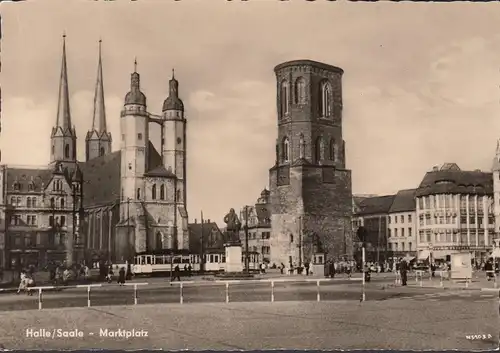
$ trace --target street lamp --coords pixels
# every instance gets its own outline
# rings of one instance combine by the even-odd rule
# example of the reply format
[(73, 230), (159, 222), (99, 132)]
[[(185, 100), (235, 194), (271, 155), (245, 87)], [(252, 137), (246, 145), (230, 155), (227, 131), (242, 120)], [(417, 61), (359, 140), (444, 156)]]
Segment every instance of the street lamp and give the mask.
[(249, 246), (248, 242), (249, 238), (248, 231), (248, 206), (245, 206), (245, 224), (244, 228), (245, 234), (245, 272), (248, 273), (249, 273)]

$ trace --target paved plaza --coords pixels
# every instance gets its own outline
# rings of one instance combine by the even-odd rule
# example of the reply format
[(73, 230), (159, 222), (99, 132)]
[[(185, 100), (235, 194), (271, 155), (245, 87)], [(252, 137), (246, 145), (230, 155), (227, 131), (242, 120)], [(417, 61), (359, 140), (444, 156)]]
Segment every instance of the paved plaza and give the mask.
[[(115, 307), (55, 309), (37, 311), (13, 311), (0, 313), (0, 319), (9, 325), (0, 326), (0, 341), (5, 349), (159, 349), (178, 350), (182, 349), (203, 350), (304, 349), (454, 349), (467, 350), (496, 348), (498, 339), (498, 308), (496, 302), (471, 302), (467, 305), (453, 300), (448, 300), (445, 306), (442, 302), (409, 300), (387, 300), (360, 303), (351, 301), (251, 303), (207, 304), (164, 304)], [(111, 332), (119, 329), (143, 333), (141, 337), (111, 337)], [(70, 332), (78, 329), (83, 337), (70, 338), (58, 337), (57, 333)], [(44, 333), (50, 337), (41, 338), (27, 337), (27, 329)], [(102, 336), (107, 328), (108, 336)], [(56, 331), (56, 337), (50, 336)]]

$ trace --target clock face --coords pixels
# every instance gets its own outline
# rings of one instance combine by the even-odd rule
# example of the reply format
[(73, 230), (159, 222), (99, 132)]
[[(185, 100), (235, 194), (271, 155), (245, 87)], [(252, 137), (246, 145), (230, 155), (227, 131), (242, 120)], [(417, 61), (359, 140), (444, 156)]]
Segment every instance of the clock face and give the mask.
[(182, 141), (181, 138), (177, 138), (177, 143), (180, 144), (181, 144)]

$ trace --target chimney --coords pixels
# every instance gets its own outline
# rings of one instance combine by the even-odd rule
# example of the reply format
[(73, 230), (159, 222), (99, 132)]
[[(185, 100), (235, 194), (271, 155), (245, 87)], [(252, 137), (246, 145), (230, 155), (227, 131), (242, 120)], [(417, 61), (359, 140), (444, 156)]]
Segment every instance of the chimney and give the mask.
[(439, 166), (434, 166), (432, 170), (432, 171), (436, 172), (439, 171)]
[(196, 225), (197, 223), (197, 219), (195, 217), (194, 222)]
[(209, 220), (208, 218), (207, 223), (211, 223), (210, 218)]

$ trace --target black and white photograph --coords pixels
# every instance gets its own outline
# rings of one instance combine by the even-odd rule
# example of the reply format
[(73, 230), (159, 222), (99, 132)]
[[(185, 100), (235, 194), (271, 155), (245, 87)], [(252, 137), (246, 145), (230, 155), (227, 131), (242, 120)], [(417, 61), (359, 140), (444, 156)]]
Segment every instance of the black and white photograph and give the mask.
[(43, 0), (1, 3), (0, 274), (0, 350), (126, 349), (201, 350), (482, 350), (499, 348), (500, 270), (500, 14), (497, 3), (417, 3), (250, 0), (113, 1)]

